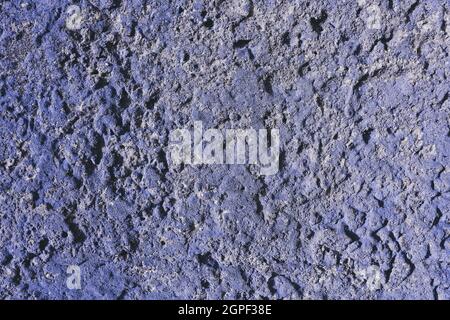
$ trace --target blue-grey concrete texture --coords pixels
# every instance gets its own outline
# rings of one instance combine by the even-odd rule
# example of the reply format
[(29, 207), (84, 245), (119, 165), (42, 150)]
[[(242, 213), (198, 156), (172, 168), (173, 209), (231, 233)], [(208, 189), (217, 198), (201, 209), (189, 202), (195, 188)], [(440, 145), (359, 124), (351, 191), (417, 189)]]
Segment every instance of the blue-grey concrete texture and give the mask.
[[(450, 7), (449, 0), (290, 0), (79, 0), (1, 0), (0, 11), (0, 299), (449, 299), (450, 125), (449, 77)], [(281, 142), (278, 174), (262, 176), (250, 165), (171, 165), (168, 156), (169, 132), (175, 128), (191, 127), (195, 120), (210, 128), (279, 128)], [(67, 269), (71, 265), (79, 266), (81, 286), (69, 286)]]

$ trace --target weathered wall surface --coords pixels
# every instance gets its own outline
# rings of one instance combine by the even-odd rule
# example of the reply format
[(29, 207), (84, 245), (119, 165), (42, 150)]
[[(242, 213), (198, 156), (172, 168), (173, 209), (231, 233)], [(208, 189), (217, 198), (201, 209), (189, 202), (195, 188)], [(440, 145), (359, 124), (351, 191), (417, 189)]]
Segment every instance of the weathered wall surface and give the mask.
[[(228, 0), (224, 1), (176, 0), (112, 0), (50, 1), (13, 0), (0, 2), (0, 298), (222, 299), (270, 298), (293, 299), (449, 299), (450, 125), (449, 77), (450, 3), (446, 0), (417, 1), (413, 0), (344, 1), (328, 0)], [(233, 128), (280, 129), (279, 172), (262, 176), (254, 165), (171, 165), (168, 148), (170, 131), (191, 126), (201, 120), (205, 128)], [(69, 265), (79, 266), (81, 289), (70, 289), (74, 275), (66, 272)]]

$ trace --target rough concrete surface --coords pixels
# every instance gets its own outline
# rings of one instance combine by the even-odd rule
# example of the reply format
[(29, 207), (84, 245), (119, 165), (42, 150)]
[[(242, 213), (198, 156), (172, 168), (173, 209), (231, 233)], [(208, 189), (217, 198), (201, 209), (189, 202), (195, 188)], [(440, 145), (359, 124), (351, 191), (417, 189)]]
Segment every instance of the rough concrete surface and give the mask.
[[(450, 299), (449, 263), (450, 163), (449, 84), (450, 4), (448, 0), (112, 0), (1, 0), (0, 5), (0, 299)], [(191, 128), (197, 120), (206, 128), (278, 129), (280, 133), (279, 171), (272, 175), (261, 175), (255, 165), (172, 165), (169, 155), (169, 133), (178, 128)]]

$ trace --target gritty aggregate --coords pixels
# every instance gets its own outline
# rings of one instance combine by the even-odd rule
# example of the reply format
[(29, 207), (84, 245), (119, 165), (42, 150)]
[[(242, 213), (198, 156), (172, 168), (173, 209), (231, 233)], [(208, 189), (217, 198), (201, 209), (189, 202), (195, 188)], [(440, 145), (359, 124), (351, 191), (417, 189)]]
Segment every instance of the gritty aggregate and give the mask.
[[(450, 1), (444, 0), (98, 0), (2, 0), (0, 4), (0, 299), (450, 299), (450, 83)], [(280, 129), (279, 172), (263, 176), (253, 165), (171, 165), (168, 149), (170, 130), (191, 126), (198, 120), (207, 128)], [(73, 290), (66, 285), (68, 265), (80, 266), (81, 288)]]

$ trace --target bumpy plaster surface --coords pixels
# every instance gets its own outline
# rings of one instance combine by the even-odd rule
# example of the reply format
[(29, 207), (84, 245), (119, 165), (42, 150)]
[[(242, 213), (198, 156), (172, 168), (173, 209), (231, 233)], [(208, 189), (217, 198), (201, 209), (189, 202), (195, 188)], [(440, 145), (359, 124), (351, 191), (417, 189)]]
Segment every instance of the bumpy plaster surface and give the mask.
[[(449, 299), (450, 125), (449, 76), (450, 4), (447, 0), (345, 0), (233, 0), (196, 1), (186, 0), (103, 0), (59, 1), (3, 0), (0, 5), (0, 298), (43, 299), (67, 298), (178, 299)], [(169, 133), (176, 128), (191, 127), (196, 120), (209, 128), (280, 129), (279, 172), (264, 176), (252, 165), (171, 165), (168, 154)], [(70, 271), (80, 271), (80, 288), (69, 285)]]

